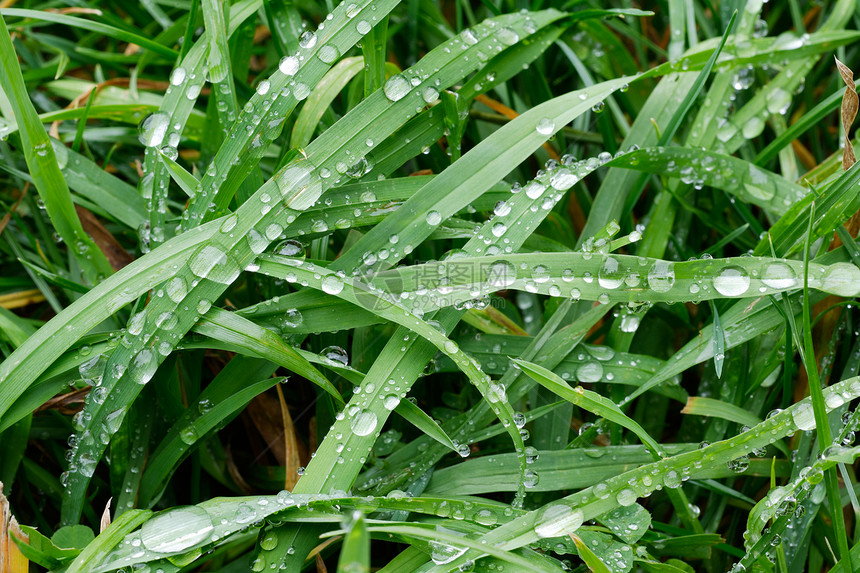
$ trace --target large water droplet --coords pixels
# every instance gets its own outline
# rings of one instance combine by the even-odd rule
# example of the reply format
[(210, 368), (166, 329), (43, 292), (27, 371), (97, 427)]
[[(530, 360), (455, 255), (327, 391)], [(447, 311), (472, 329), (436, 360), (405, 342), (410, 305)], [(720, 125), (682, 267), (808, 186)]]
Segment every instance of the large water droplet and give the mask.
[(295, 56), (285, 56), (280, 60), (279, 65), (279, 70), (284, 74), (288, 76), (293, 76), (298, 71), (299, 67), (299, 59)]
[(338, 50), (335, 46), (330, 44), (326, 44), (319, 49), (317, 56), (323, 63), (330, 64), (334, 63), (340, 55)]
[(168, 296), (173, 302), (178, 303), (184, 299), (187, 294), (187, 285), (185, 281), (182, 277), (177, 276), (170, 280), (167, 284), (165, 289)]
[(320, 351), (321, 356), (328, 360), (343, 366), (348, 366), (349, 360), (348, 353), (342, 348), (338, 346), (329, 346)]
[(171, 72), (170, 77), (170, 83), (175, 86), (181, 85), (184, 81), (186, 77), (186, 70), (181, 67), (177, 67)]
[(815, 426), (814, 412), (812, 406), (807, 402), (802, 402), (792, 409), (792, 419), (799, 429), (806, 431), (812, 430)]
[(312, 49), (316, 45), (317, 41), (317, 37), (315, 33), (311, 31), (306, 31), (299, 37), (299, 44), (301, 48), (306, 49)]
[(611, 256), (607, 256), (598, 273), (598, 282), (601, 287), (609, 289), (615, 289), (622, 285), (624, 280), (624, 272), (617, 259)]
[(388, 78), (383, 87), (384, 94), (390, 101), (395, 102), (401, 99), (407, 95), (411, 89), (410, 83), (403, 76), (398, 74)]
[(596, 361), (591, 361), (581, 364), (577, 369), (576, 373), (578, 381), (591, 383), (600, 381), (603, 377), (604, 369), (601, 363)]
[(505, 260), (496, 260), (490, 266), (487, 275), (487, 283), (492, 287), (498, 289), (506, 288), (515, 282), (517, 278), (517, 271), (513, 264)]
[(160, 553), (180, 553), (207, 539), (214, 528), (211, 518), (207, 512), (201, 508), (194, 506), (178, 507), (157, 515), (144, 523), (141, 529), (140, 538), (143, 545), (148, 550)]
[(716, 291), (725, 296), (733, 297), (742, 295), (749, 289), (750, 283), (750, 278), (747, 272), (743, 268), (736, 266), (726, 266), (713, 280), (713, 284)]
[(674, 267), (672, 263), (668, 261), (658, 260), (654, 264), (650, 270), (647, 278), (649, 287), (655, 292), (660, 293), (668, 292), (674, 286), (675, 278)]
[(170, 121), (170, 117), (167, 113), (157, 112), (147, 116), (139, 125), (139, 139), (141, 143), (147, 147), (157, 147), (161, 145), (164, 139), (168, 129)]
[(849, 263), (837, 263), (830, 266), (822, 278), (822, 284), (821, 289), (833, 294), (846, 297), (852, 297), (860, 293), (860, 269)]
[(632, 489), (626, 488), (618, 492), (616, 496), (616, 501), (622, 506), (629, 506), (636, 502), (637, 497), (636, 493)]
[(540, 538), (557, 537), (573, 533), (578, 530), (584, 520), (584, 515), (582, 511), (563, 504), (554, 504), (544, 508), (539, 512), (534, 530), (535, 534)]
[(744, 188), (753, 197), (762, 201), (770, 201), (775, 196), (776, 190), (774, 182), (770, 180), (765, 172), (754, 165), (750, 165), (747, 177), (744, 181)]
[(221, 250), (221, 248), (214, 245), (205, 245), (194, 255), (189, 264), (190, 269), (195, 276), (223, 284), (231, 284), (239, 275), (241, 271), (238, 264), (233, 260), (232, 256)]
[(536, 126), (536, 131), (541, 135), (545, 136), (549, 136), (553, 134), (555, 127), (554, 121), (548, 118), (542, 118)]
[(362, 410), (353, 417), (351, 421), (351, 428), (354, 433), (359, 436), (365, 436), (371, 434), (376, 429), (378, 421), (375, 413), (369, 410)]
[(276, 181), (280, 191), (286, 207), (300, 211), (307, 210), (315, 204), (323, 192), (322, 182), (313, 172), (314, 167), (305, 161), (299, 161), (286, 169)]
[(761, 279), (763, 284), (771, 288), (778, 289), (786, 289), (794, 287), (797, 281), (796, 273), (792, 267), (786, 263), (780, 262), (772, 262), (765, 266)]
[(151, 380), (155, 373), (158, 367), (158, 363), (155, 355), (149, 348), (144, 348), (136, 354), (132, 362), (128, 371), (130, 378), (134, 381), (140, 384), (145, 384)]
[(336, 295), (342, 291), (344, 286), (342, 279), (336, 275), (326, 275), (322, 280), (321, 287), (323, 291), (329, 294)]

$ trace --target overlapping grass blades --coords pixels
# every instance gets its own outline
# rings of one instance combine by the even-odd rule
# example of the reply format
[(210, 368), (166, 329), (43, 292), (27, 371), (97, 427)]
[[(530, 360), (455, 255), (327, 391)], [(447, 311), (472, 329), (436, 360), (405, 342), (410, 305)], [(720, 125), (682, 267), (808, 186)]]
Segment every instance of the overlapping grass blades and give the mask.
[[(339, 572), (382, 565), (386, 539), (408, 545), (382, 571), (565, 570), (561, 555), (577, 555), (585, 568), (625, 573), (635, 568), (672, 572), (675, 556), (717, 571), (733, 556), (748, 568), (832, 558), (819, 549), (830, 543), (849, 569), (851, 524), (840, 519), (858, 450), (850, 446), (859, 415), (848, 407), (860, 394), (851, 298), (857, 297), (857, 169), (832, 171), (839, 159), (820, 160), (838, 140), (823, 124), (839, 95), (813, 65), (821, 55), (838, 48), (851, 59), (858, 32), (843, 30), (854, 3), (838, 0), (824, 8), (824, 24), (808, 34), (796, 2), (788, 7), (797, 34), (762, 36), (761, 14), (781, 22), (778, 8), (741, 3), (737, 30), (726, 2), (716, 11), (693, 2), (669, 2), (668, 62), (647, 28), (630, 24), (641, 12), (573, 7), (500, 14), (508, 9), (455, 3), (448, 24), (442, 3), (347, 0), (326, 16), (315, 4), (205, 1), (184, 6), (129, 3), (131, 17), (147, 14), (153, 21), (139, 27), (113, 15), (92, 13), (93, 19), (33, 10), (2, 9), (25, 32), (35, 22), (74, 27), (80, 48), (65, 55), (69, 40), (31, 30), (30, 42), (0, 46), (6, 64), (22, 71), (3, 84), (0, 152), (14, 158), (2, 171), (17, 186), (35, 183), (48, 208), (47, 219), (23, 191), (0, 224), (21, 271), (0, 284), (40, 291), (59, 314), (48, 322), (0, 313), (0, 474), (18, 475), (26, 496), (37, 488), (62, 503), (62, 521), (98, 523), (88, 495), (117, 494), (114, 523), (74, 559), (70, 571), (110, 571), (145, 564), (166, 573), (204, 565), (210, 569), (301, 570), (314, 546)], [(294, 432), (288, 408), (309, 397), (301, 415), (316, 414), (307, 434), (313, 455), (297, 473), (298, 450), (278, 465), (239, 467), (218, 431), (276, 383), (284, 432)], [(73, 201), (102, 218), (122, 244), (138, 233), (141, 257), (99, 284), (112, 270), (80, 250)], [(28, 435), (66, 438), (69, 422), (59, 413), (31, 414), (88, 395), (73, 435), (62, 486), (26, 455)], [(42, 81), (74, 62), (86, 71), (102, 32), (113, 49), (119, 40), (137, 44), (102, 63), (109, 77), (120, 65), (137, 64), (127, 83), (106, 79), (100, 66), (90, 80)], [(821, 359), (821, 379), (835, 382), (818, 388), (816, 360), (807, 360), (813, 400), (802, 398), (805, 378), (796, 379), (795, 349)], [(146, 150), (139, 174), (128, 153), (139, 137), (123, 127), (149, 113), (138, 135)], [(222, 493), (293, 487), (292, 493), (209, 499), (209, 484)], [(177, 61), (161, 85), (137, 77), (166, 60)], [(43, 37), (57, 58), (38, 71), (32, 45)], [(819, 161), (808, 181), (796, 181), (798, 159)], [(173, 477), (191, 468), (188, 503)], [(87, 101), (86, 108), (56, 110), (54, 100)], [(68, 253), (50, 243), (52, 225), (68, 244)], [(812, 548), (796, 531), (802, 525), (815, 529)], [(316, 17), (318, 28), (300, 29), (303, 17)], [(847, 248), (830, 248), (834, 229)]]

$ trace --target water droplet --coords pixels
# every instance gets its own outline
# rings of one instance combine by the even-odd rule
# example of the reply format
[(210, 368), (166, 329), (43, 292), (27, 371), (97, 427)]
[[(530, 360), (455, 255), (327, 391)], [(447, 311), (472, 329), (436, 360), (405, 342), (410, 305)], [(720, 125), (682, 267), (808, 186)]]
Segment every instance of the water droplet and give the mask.
[(581, 364), (577, 369), (576, 374), (579, 381), (588, 383), (599, 382), (603, 377), (604, 369), (602, 363), (595, 361), (591, 361)]
[(517, 275), (516, 269), (513, 264), (505, 260), (496, 260), (490, 266), (487, 275), (487, 283), (492, 287), (498, 289), (503, 289), (511, 285), (516, 281)]
[(713, 284), (716, 291), (725, 296), (733, 297), (742, 295), (749, 289), (750, 283), (750, 278), (747, 272), (743, 268), (736, 266), (726, 266), (713, 280)]
[(168, 296), (173, 302), (178, 303), (184, 299), (187, 294), (187, 285), (185, 281), (182, 277), (177, 276), (170, 280), (167, 284), (165, 289)]
[(305, 254), (305, 249), (303, 244), (294, 239), (287, 239), (277, 244), (274, 250), (274, 254), (287, 257), (300, 258), (304, 258)]
[(366, 20), (360, 20), (356, 25), (356, 29), (359, 34), (365, 35), (371, 31), (371, 26)]
[(322, 181), (313, 174), (314, 167), (306, 161), (300, 161), (288, 167), (276, 181), (287, 208), (302, 211), (306, 210), (313, 206), (323, 192)]
[(774, 198), (776, 191), (775, 183), (768, 178), (766, 172), (753, 165), (750, 165), (747, 176), (744, 181), (744, 189), (753, 197), (761, 201), (769, 201)]
[(857, 295), (860, 290), (860, 270), (854, 265), (850, 263), (835, 263), (828, 268), (821, 280), (821, 289), (829, 293), (845, 297), (852, 297)]
[(555, 127), (554, 121), (548, 118), (542, 118), (536, 126), (536, 131), (541, 135), (545, 136), (549, 136), (553, 134)]
[(322, 280), (321, 287), (323, 291), (329, 294), (336, 295), (342, 291), (344, 286), (342, 279), (336, 275), (330, 274), (332, 275), (326, 275)]
[(497, 30), (495, 33), (496, 38), (503, 44), (508, 46), (512, 45), (518, 41), (519, 37), (516, 31), (509, 27), (505, 26)]
[(170, 121), (170, 117), (167, 113), (157, 112), (149, 115), (139, 124), (139, 139), (142, 144), (147, 147), (157, 147), (161, 145), (164, 139), (168, 129)]
[(559, 191), (564, 191), (568, 189), (578, 182), (578, 176), (566, 168), (560, 168), (550, 178), (550, 185), (555, 189)]
[(285, 56), (280, 60), (279, 65), (279, 70), (287, 76), (294, 76), (299, 68), (299, 59), (295, 56)]
[(434, 210), (435, 211), (429, 211), (426, 215), (425, 219), (426, 219), (427, 224), (434, 226), (439, 225), (442, 220), (440, 213)]
[(279, 540), (278, 533), (272, 530), (266, 533), (260, 543), (260, 545), (263, 550), (270, 551), (276, 548)]
[(321, 356), (328, 360), (343, 366), (348, 366), (349, 362), (348, 352), (339, 346), (329, 346), (320, 351)]
[(753, 116), (747, 120), (742, 129), (742, 135), (747, 139), (751, 139), (756, 137), (761, 134), (764, 128), (765, 124), (764, 120), (758, 116)]
[(330, 44), (326, 44), (319, 49), (317, 56), (323, 63), (330, 64), (334, 63), (338, 59), (340, 55), (338, 50), (335, 46)]
[(617, 502), (622, 506), (629, 506), (636, 502), (637, 497), (636, 493), (632, 489), (626, 488), (618, 492), (616, 496)]
[(532, 180), (525, 188), (525, 192), (527, 196), (531, 199), (535, 200), (541, 197), (546, 189), (546, 186), (536, 180)]
[(375, 413), (369, 410), (363, 410), (353, 417), (351, 423), (351, 428), (354, 433), (359, 436), (366, 436), (374, 432), (377, 426), (378, 421)]
[(184, 81), (186, 77), (186, 70), (181, 67), (177, 67), (172, 71), (169, 79), (171, 84), (175, 86), (181, 85)]
[(144, 326), (146, 318), (146, 315), (144, 311), (141, 311), (132, 316), (129, 321), (127, 325), (127, 331), (129, 335), (136, 336), (140, 334)]
[(598, 282), (601, 287), (609, 289), (615, 289), (622, 285), (624, 280), (624, 272), (617, 259), (611, 256), (607, 256), (598, 273)]
[(140, 537), (142, 543), (145, 548), (153, 552), (175, 554), (183, 552), (207, 539), (214, 528), (211, 518), (207, 512), (201, 508), (193, 506), (175, 508), (159, 514), (145, 522), (141, 528)]
[(663, 479), (663, 485), (668, 488), (675, 488), (680, 487), (681, 483), (681, 478), (677, 471), (673, 469), (670, 469), (664, 474)]
[(807, 431), (812, 430), (815, 426), (815, 420), (812, 406), (807, 402), (800, 402), (792, 411), (792, 418), (795, 424), (800, 430)]
[(180, 430), (179, 436), (182, 442), (188, 445), (193, 445), (199, 439), (199, 435), (193, 425), (188, 425)]
[(264, 79), (257, 84), (256, 93), (259, 95), (264, 95), (268, 93), (271, 85), (269, 80)]
[(786, 263), (780, 262), (774, 262), (766, 265), (761, 278), (762, 283), (771, 288), (778, 289), (786, 289), (794, 287), (797, 281), (796, 274), (791, 266)]
[(155, 355), (149, 348), (144, 348), (137, 353), (132, 361), (128, 372), (131, 379), (139, 384), (145, 384), (151, 380), (155, 373), (158, 367), (158, 363)]
[(299, 37), (299, 44), (301, 48), (306, 49), (311, 49), (316, 46), (317, 41), (317, 37), (315, 33), (311, 31), (306, 31)]
[(394, 410), (399, 404), (401, 399), (398, 395), (394, 394), (387, 394), (383, 399), (383, 404), (386, 409), (390, 411)]
[(748, 456), (744, 455), (734, 459), (727, 462), (727, 466), (729, 470), (735, 473), (741, 473), (745, 471), (749, 468), (750, 462)]
[(650, 270), (647, 278), (649, 286), (654, 292), (661, 293), (667, 292), (674, 286), (675, 278), (674, 267), (672, 263), (668, 261), (658, 260), (654, 264)]
[(398, 74), (388, 78), (383, 87), (384, 94), (390, 101), (395, 102), (406, 96), (411, 90), (411, 85), (403, 76)]
[(238, 264), (233, 260), (232, 256), (221, 250), (221, 248), (214, 245), (204, 245), (192, 258), (189, 264), (190, 269), (195, 276), (223, 284), (231, 284), (239, 275), (241, 271)]
[(564, 504), (554, 504), (545, 507), (539, 511), (534, 529), (535, 534), (541, 538), (558, 537), (576, 532), (582, 524), (584, 520), (584, 514), (580, 509), (576, 509)]

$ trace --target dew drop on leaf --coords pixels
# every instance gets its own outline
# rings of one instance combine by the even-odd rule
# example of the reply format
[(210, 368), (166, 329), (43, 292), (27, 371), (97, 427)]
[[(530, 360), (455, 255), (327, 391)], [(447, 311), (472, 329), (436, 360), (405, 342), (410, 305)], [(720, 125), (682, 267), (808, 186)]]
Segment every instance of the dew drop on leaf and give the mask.
[(210, 534), (214, 528), (211, 518), (207, 512), (201, 508), (194, 506), (178, 507), (157, 515), (143, 524), (140, 534), (141, 542), (146, 549), (159, 553), (180, 553), (205, 540)]

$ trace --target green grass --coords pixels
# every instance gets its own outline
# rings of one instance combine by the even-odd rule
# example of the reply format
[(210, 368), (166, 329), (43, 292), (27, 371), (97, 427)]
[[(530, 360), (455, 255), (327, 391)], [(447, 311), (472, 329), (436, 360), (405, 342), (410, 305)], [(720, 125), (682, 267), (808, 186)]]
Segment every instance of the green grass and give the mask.
[(32, 570), (61, 572), (416, 571), (772, 572), (855, 571), (860, 560), (854, 432), (860, 422), (860, 343), (855, 299), (860, 293), (858, 229), (860, 166), (842, 169), (840, 103), (845, 86), (832, 58), (859, 69), (856, 2), (675, 1), (633, 8), (626, 2), (350, 0), (341, 3), (246, 0), (63, 4), (26, 0), (0, 8), (0, 483), (29, 543), (18, 543)]

